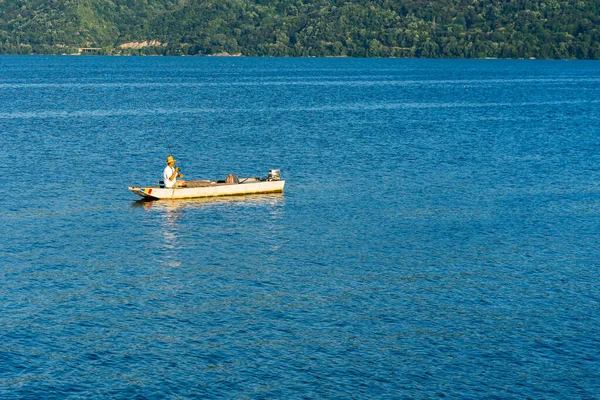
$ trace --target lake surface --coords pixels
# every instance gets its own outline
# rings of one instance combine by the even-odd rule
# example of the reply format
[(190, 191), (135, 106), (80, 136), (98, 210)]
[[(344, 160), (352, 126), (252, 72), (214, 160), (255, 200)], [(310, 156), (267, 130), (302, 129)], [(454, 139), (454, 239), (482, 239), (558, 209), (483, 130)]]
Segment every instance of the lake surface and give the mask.
[[(0, 150), (3, 180), (0, 203), (0, 398), (171, 398), (323, 398), (598, 398), (600, 394), (600, 62), (570, 61), (287, 59), (219, 58), (4, 57), (0, 57)], [(286, 183), (285, 194), (197, 201), (139, 202), (126, 186), (152, 184), (160, 179), (166, 155), (174, 153), (187, 179), (223, 179), (229, 174), (265, 177), (269, 168), (280, 168)]]

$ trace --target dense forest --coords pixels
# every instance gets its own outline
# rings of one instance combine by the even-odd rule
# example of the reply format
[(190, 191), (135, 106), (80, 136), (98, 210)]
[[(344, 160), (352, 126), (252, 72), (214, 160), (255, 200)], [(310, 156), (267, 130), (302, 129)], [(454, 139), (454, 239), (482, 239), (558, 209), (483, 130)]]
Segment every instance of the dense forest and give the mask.
[(192, 55), (225, 54), (255, 56), (337, 56), (360, 57), (531, 58), (564, 59), (600, 59), (600, 0), (578, 0), (330, 0), (26, 0), (0, 0), (0, 54), (75, 54)]

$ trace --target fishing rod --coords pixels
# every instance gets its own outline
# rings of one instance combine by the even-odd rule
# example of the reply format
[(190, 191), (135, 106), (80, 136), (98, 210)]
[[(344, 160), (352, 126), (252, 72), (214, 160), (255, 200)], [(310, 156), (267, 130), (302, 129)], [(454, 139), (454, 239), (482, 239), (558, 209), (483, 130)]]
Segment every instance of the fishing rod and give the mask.
[[(170, 145), (170, 143), (168, 139), (168, 136), (164, 130), (162, 123), (162, 121), (159, 121), (160, 128), (164, 138), (165, 138), (165, 142), (168, 148), (170, 154), (173, 158), (173, 154), (172, 149)], [(178, 172), (178, 177), (182, 178), (183, 176), (182, 170), (181, 167), (178, 167), (179, 171)]]
[(163, 128), (162, 122), (160, 121), (159, 123), (161, 131), (161, 134), (162, 132), (164, 139), (165, 137), (165, 142), (167, 145), (170, 155), (173, 155), (172, 150), (170, 146), (170, 141), (169, 143), (168, 137), (165, 132)]

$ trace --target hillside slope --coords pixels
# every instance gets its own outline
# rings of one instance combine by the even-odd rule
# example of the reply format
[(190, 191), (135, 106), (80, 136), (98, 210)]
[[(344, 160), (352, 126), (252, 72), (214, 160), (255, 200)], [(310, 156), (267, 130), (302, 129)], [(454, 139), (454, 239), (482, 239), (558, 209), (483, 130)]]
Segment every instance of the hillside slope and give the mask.
[(0, 52), (18, 54), (40, 53), (45, 54), (76, 53), (83, 47), (99, 48), (95, 53), (108, 54), (142, 54), (195, 55), (224, 53), (269, 56), (427, 57), (573, 58), (586, 59), (600, 59), (600, 1), (522, 0), (507, 1), (451, 0), (424, 1), (420, 0), (363, 0), (347, 1), (325, 0), (306, 1), (298, 0), (120, 0), (105, 1), (89, 0), (0, 0)]

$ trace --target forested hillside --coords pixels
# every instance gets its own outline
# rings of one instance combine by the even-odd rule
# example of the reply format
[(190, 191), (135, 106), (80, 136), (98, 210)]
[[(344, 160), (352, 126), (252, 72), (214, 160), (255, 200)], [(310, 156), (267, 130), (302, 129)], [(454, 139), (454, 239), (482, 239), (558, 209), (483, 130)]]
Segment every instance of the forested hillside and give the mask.
[(267, 56), (427, 57), (480, 58), (485, 57), (516, 58), (559, 58), (600, 59), (600, 1), (548, 0), (359, 0), (349, 1), (327, 0), (82, 0), (0, 0), (0, 52), (12, 54), (70, 54), (85, 51), (95, 54), (138, 54), (201, 55), (222, 53)]

